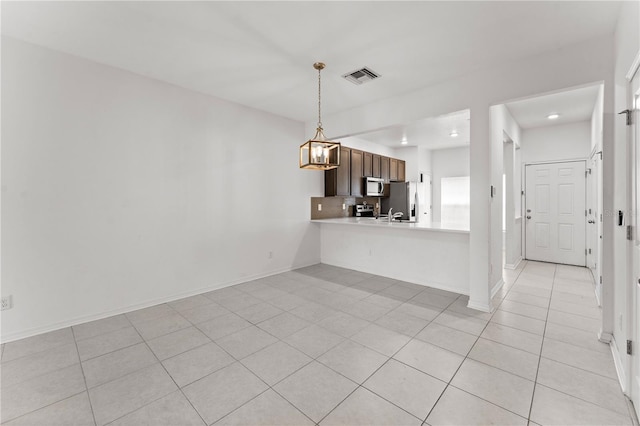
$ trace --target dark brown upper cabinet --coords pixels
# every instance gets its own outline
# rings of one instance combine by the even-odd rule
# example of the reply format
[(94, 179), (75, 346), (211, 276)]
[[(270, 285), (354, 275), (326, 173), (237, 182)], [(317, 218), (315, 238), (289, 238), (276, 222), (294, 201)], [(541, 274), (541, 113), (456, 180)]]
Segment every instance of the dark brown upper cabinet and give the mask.
[(363, 154), (364, 158), (363, 169), (363, 176), (366, 177), (372, 177), (373, 175), (373, 154), (368, 152), (364, 152)]
[(381, 176), (381, 156), (373, 153), (372, 158), (372, 176), (378, 178), (382, 177)]
[(339, 168), (325, 171), (325, 196), (340, 196), (363, 197), (365, 194), (364, 177), (375, 177), (384, 179), (386, 182), (393, 181), (405, 181), (405, 175), (406, 165), (404, 161), (341, 146), (340, 151), (341, 158)]
[(398, 160), (398, 173), (397, 180), (403, 183), (406, 179), (406, 165), (405, 161), (401, 160)]
[(364, 153), (363, 151), (355, 150), (351, 149), (351, 169), (350, 173), (351, 177), (351, 196), (356, 197), (360, 197), (364, 196), (363, 189), (363, 175)]
[(340, 165), (335, 169), (325, 171), (325, 196), (350, 196), (351, 184), (351, 149), (346, 147), (340, 147)]
[(396, 159), (391, 158), (390, 161), (390, 167), (389, 180), (392, 181), (397, 181), (398, 179), (398, 160)]
[(380, 170), (381, 168), (381, 175), (380, 177), (386, 182), (388, 182), (390, 178), (390, 158), (381, 156), (380, 161), (381, 165)]

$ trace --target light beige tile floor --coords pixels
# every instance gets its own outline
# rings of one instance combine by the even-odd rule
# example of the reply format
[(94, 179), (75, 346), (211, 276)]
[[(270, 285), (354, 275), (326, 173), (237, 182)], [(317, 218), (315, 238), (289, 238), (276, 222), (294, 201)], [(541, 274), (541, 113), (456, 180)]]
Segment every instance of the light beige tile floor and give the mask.
[(632, 424), (632, 414), (618, 384), (609, 348), (596, 339), (600, 318), (588, 269), (533, 262), (522, 262), (520, 269), (504, 271), (506, 285), (493, 300), (497, 308), (491, 315), (466, 308), (467, 297), (405, 282), (320, 264), (2, 345), (1, 376), (1, 422), (8, 425), (260, 425), (303, 425), (574, 424)]

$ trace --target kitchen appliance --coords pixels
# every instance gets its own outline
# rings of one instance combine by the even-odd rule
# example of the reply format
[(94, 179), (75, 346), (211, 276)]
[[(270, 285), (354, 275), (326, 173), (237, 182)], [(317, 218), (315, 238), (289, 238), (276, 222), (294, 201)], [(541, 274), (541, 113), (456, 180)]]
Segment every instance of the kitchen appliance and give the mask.
[(359, 205), (355, 205), (354, 212), (355, 210), (355, 216), (358, 217), (374, 217), (374, 206), (369, 204), (357, 204)]
[(384, 180), (380, 178), (366, 177), (365, 176), (364, 180), (366, 195), (367, 196), (379, 197), (384, 196)]
[(401, 212), (404, 215), (399, 220), (411, 222), (419, 222), (421, 213), (420, 198), (420, 194), (423, 194), (423, 183), (417, 182), (391, 182), (389, 189), (389, 198), (382, 198), (381, 209), (381, 214), (387, 214), (392, 208), (391, 215)]

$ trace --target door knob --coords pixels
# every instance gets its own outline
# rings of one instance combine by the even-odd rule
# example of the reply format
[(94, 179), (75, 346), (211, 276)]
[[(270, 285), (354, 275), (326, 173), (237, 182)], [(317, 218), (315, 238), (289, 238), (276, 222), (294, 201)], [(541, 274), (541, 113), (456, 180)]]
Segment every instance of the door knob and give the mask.
[(531, 216), (529, 215), (525, 217), (528, 219), (531, 219)]

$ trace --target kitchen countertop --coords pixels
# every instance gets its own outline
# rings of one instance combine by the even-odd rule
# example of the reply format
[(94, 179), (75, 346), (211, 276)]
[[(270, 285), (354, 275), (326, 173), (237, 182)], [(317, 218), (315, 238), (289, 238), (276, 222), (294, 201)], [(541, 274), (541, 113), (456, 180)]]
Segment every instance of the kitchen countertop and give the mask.
[(348, 217), (344, 218), (322, 219), (310, 220), (314, 223), (324, 223), (342, 225), (364, 226), (368, 227), (385, 228), (407, 229), (419, 231), (431, 231), (457, 233), (469, 234), (469, 229), (467, 228), (451, 226), (444, 226), (440, 223), (432, 223), (422, 222), (412, 223), (395, 221), (390, 223), (386, 221), (368, 217)]

